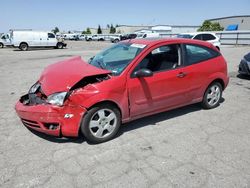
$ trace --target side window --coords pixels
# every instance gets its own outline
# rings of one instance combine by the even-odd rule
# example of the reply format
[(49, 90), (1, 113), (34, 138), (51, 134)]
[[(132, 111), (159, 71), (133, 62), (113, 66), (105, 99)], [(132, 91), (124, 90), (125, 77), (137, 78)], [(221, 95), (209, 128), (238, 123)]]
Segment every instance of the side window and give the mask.
[(203, 61), (219, 56), (219, 53), (211, 49), (204, 47), (195, 45), (187, 44), (186, 46), (185, 44), (186, 54), (186, 60), (185, 64), (188, 65), (190, 65)]
[(0, 38), (2, 39), (6, 39), (5, 35), (4, 35)]
[(55, 38), (55, 35), (51, 33), (48, 33), (48, 38)]
[(151, 70), (152, 72), (156, 72), (160, 71), (169, 70), (177, 68), (181, 64), (180, 57), (180, 46), (178, 45), (165, 45), (167, 46), (162, 46), (153, 50), (138, 64), (134, 71), (145, 68)]
[(202, 40), (202, 34), (199, 34), (197, 35), (192, 39), (201, 40)]
[(204, 41), (212, 40), (216, 39), (213, 35), (209, 34), (203, 34), (202, 37)]

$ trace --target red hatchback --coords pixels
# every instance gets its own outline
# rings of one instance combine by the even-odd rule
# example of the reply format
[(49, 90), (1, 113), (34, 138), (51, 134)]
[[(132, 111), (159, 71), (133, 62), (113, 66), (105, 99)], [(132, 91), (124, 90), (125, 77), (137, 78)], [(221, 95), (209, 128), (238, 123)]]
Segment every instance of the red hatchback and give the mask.
[(153, 114), (187, 105), (201, 102), (202, 106), (208, 109), (213, 108), (219, 105), (222, 96), (222, 92), (226, 87), (229, 80), (227, 73), (227, 65), (222, 55), (212, 44), (200, 41), (185, 39), (162, 39), (158, 40), (131, 40), (118, 43), (98, 54), (86, 62), (77, 57), (48, 66), (43, 72), (40, 78), (30, 89), (28, 93), (20, 98), (15, 107), (17, 113), (24, 125), (37, 131), (56, 136), (77, 136), (80, 130), (89, 142), (98, 143), (106, 141), (114, 137), (122, 123)]

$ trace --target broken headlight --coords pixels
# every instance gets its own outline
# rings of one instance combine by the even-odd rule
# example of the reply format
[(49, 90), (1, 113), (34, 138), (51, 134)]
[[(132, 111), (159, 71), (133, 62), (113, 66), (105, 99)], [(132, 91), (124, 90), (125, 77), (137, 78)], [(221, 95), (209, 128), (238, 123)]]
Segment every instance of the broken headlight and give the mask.
[(47, 101), (48, 103), (59, 106), (62, 106), (64, 102), (66, 95), (67, 97), (67, 92), (61, 92), (59, 93), (55, 93), (48, 96)]
[(36, 92), (40, 87), (41, 86), (39, 82), (36, 83), (30, 88), (29, 93), (31, 94), (32, 93), (36, 93)]

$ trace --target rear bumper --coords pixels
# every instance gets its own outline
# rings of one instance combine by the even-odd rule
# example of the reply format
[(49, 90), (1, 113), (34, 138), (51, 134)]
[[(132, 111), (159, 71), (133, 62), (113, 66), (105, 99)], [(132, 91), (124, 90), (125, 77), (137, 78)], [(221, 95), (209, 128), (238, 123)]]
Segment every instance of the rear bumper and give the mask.
[(249, 75), (250, 75), (250, 68), (247, 62), (243, 60), (240, 61), (242, 62), (240, 62), (238, 71), (240, 74)]
[(76, 137), (78, 136), (78, 132), (81, 122), (82, 116), (86, 113), (86, 109), (80, 106), (65, 106), (61, 107), (50, 105), (43, 104), (30, 106), (22, 104), (19, 100), (15, 105), (15, 109), (23, 124), (27, 127), (32, 129), (49, 135), (58, 136), (65, 136)]

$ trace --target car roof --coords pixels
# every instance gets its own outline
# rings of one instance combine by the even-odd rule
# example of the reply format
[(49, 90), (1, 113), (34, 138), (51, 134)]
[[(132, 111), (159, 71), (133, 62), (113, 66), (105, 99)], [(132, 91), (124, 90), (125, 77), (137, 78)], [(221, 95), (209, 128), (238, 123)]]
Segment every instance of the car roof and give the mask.
[(146, 38), (142, 39), (133, 39), (122, 41), (125, 42), (126, 42), (138, 44), (143, 44), (148, 46), (152, 46), (163, 43), (168, 43), (166, 42), (173, 43), (184, 43), (195, 44), (205, 46), (211, 48), (213, 45), (211, 43), (199, 40), (188, 39), (182, 38)]
[(191, 33), (180, 33), (180, 35), (191, 35), (204, 34), (210, 34), (215, 35), (215, 33), (211, 32), (193, 32)]

